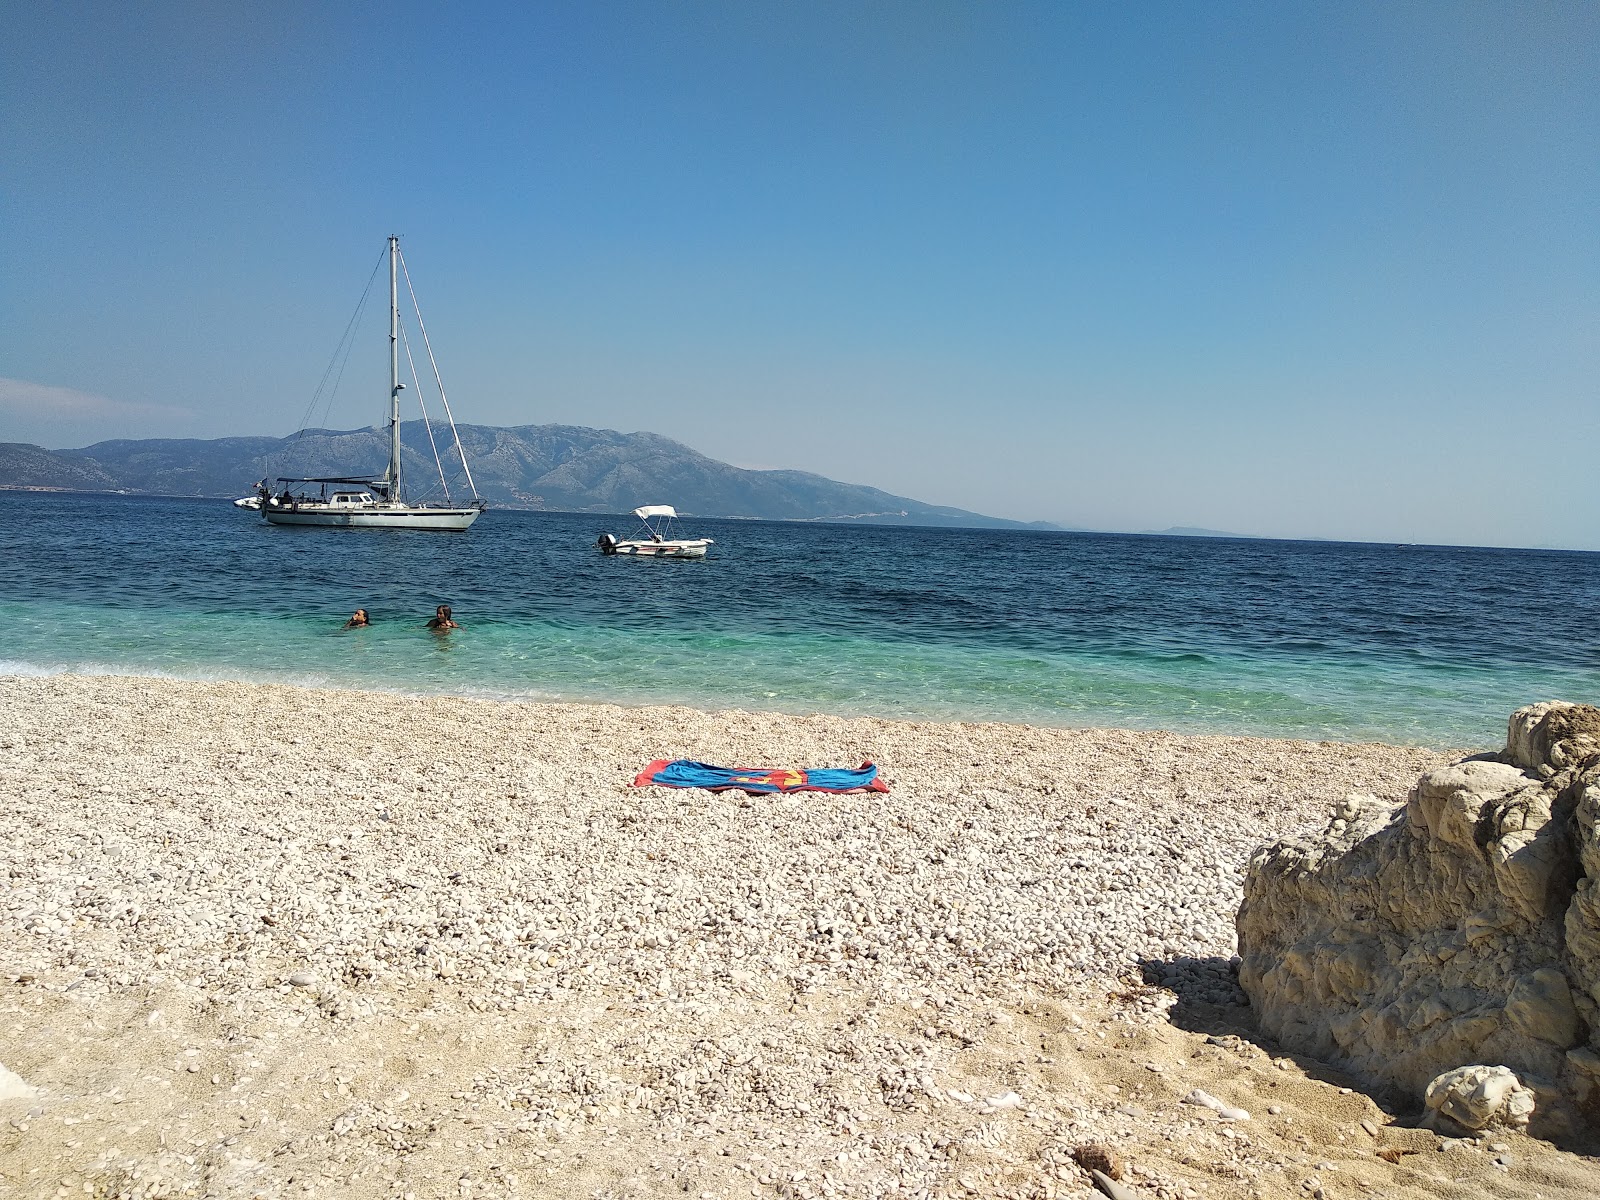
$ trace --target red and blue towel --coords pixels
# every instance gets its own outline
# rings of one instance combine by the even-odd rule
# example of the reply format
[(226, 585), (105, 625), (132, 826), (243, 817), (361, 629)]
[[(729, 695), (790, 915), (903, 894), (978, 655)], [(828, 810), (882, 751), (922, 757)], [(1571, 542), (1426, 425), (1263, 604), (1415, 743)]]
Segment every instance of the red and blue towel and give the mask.
[(869, 760), (856, 769), (830, 768), (815, 769), (727, 768), (690, 760), (660, 760), (652, 761), (634, 780), (634, 787), (661, 786), (684, 788), (702, 788), (716, 791), (736, 789), (756, 794), (813, 791), (840, 793), (859, 791), (889, 792), (889, 787), (879, 778), (877, 766)]

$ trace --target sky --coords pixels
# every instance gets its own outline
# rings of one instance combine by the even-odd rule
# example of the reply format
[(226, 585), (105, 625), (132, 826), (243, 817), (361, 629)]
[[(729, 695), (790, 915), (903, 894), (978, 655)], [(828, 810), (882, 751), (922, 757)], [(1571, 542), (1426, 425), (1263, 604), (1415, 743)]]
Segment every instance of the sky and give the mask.
[[(1267, 536), (1600, 549), (1600, 5), (1592, 3), (1081, 3), (711, 0), (246, 5), (0, 2), (0, 440), (73, 448), (111, 437), (285, 436), (299, 426), (389, 233), (399, 234), (458, 420), (499, 425), (558, 423), (661, 433), (738, 466), (799, 469), (991, 515), (1121, 532), (1190, 525)], [(382, 419), (384, 347), (372, 345), (371, 391), (345, 388), (323, 424), (354, 429)]]

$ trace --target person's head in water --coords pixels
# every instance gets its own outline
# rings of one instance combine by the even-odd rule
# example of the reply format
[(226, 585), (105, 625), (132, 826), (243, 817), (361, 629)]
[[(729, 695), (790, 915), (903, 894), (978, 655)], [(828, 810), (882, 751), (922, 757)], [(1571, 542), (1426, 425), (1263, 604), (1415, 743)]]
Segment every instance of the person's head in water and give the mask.
[(435, 616), (428, 622), (427, 627), (431, 629), (440, 630), (454, 629), (460, 627), (453, 621), (451, 607), (447, 604), (441, 604), (436, 607)]
[(370, 619), (367, 611), (363, 608), (358, 608), (346, 623), (345, 628), (363, 627), (370, 624)]

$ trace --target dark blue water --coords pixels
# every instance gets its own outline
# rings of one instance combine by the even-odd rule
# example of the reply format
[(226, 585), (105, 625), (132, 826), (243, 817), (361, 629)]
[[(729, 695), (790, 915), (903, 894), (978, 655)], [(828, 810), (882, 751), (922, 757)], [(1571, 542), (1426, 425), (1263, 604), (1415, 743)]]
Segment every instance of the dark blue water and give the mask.
[[(1600, 554), (1519, 550), (870, 527), (709, 520), (689, 522), (688, 532), (717, 539), (710, 559), (682, 562), (602, 558), (592, 547), (602, 529), (628, 534), (633, 518), (491, 511), (467, 534), (277, 528), (221, 501), (0, 493), (0, 671), (80, 670), (332, 684), (489, 696), (687, 703), (702, 707), (1155, 728), (1475, 747), (1499, 744), (1509, 710), (1538, 699), (1600, 699)], [(436, 603), (450, 602), (465, 629), (441, 639), (420, 628)], [(374, 628), (345, 634), (338, 627), (356, 606), (372, 611)]]

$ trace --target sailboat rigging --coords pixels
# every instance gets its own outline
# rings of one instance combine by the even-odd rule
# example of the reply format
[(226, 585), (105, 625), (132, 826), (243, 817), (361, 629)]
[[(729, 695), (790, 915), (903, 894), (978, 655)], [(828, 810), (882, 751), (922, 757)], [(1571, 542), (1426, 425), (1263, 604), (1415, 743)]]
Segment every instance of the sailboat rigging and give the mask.
[[(389, 461), (383, 474), (375, 477), (277, 477), (275, 489), (259, 484), (259, 509), (267, 522), (278, 525), (421, 529), (463, 531), (470, 527), (488, 505), (477, 494), (442, 383), (439, 392), (472, 499), (451, 504), (436, 444), (433, 449), (447, 497), (444, 503), (408, 501), (402, 489), (402, 455), (399, 398), (406, 385), (399, 380), (400, 328), (398, 275), (404, 267), (397, 236), (388, 237), (390, 289), (389, 355)], [(431, 363), (434, 356), (418, 309), (416, 320)], [(433, 441), (431, 424), (428, 430), (430, 445)]]

